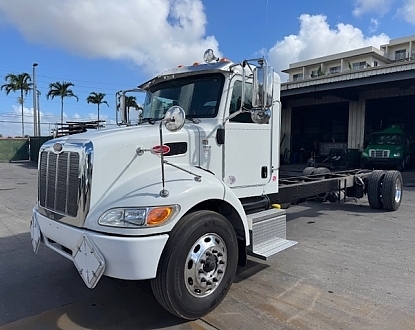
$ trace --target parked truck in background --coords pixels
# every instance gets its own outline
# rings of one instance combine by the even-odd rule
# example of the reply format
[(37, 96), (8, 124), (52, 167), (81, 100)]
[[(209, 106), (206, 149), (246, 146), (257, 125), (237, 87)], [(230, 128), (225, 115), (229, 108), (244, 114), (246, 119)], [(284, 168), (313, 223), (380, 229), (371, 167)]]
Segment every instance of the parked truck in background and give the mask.
[(372, 133), (369, 138), (366, 148), (362, 151), (361, 162), (363, 168), (377, 169), (384, 168), (395, 168), (400, 171), (404, 171), (409, 163), (413, 149), (413, 143), (410, 136), (400, 127), (394, 125), (382, 131)]
[[(402, 177), (398, 171), (370, 171), (354, 170), (332, 173), (326, 168), (308, 168), (301, 177), (279, 178), (279, 154), (281, 106), (279, 77), (263, 58), (234, 63), (214, 56), (211, 49), (205, 52), (205, 64), (196, 63), (166, 71), (134, 89), (117, 93), (117, 128), (62, 137), (47, 142), (40, 148), (38, 168), (38, 199), (33, 211), (30, 231), (33, 248), (36, 254), (41, 243), (73, 262), (88, 288), (95, 287), (103, 275), (119, 279), (138, 280), (150, 279), (153, 292), (160, 304), (171, 313), (184, 319), (195, 319), (213, 310), (224, 298), (231, 286), (238, 265), (245, 265), (248, 254), (265, 259), (295, 244), (286, 238), (286, 211), (278, 206), (285, 203), (300, 202), (312, 196), (323, 196), (323, 200), (338, 201), (346, 197), (361, 198), (368, 194), (370, 207), (377, 209), (397, 210), (402, 200)], [(141, 96), (142, 113), (134, 120), (125, 103), (128, 93)]]

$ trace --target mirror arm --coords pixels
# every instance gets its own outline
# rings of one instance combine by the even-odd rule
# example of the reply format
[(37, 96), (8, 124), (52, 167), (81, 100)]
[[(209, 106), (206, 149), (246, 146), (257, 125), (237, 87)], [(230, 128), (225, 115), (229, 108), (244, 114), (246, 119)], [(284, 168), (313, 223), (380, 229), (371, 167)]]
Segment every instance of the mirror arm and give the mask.
[(118, 107), (118, 95), (122, 92), (120, 91), (119, 91), (115, 93), (115, 97), (116, 113), (116, 123), (118, 127), (120, 124), (118, 119), (119, 113), (117, 112), (121, 112), (121, 103)]
[[(161, 164), (162, 185), (162, 189), (160, 192), (160, 196), (162, 197), (166, 197), (170, 194), (169, 193), (165, 188), (165, 175), (164, 166), (165, 162), (164, 160), (164, 156), (163, 149), (160, 154)], [(163, 139), (162, 128), (164, 120), (161, 120), (159, 126), (159, 131), (160, 137), (159, 135), (160, 143), (160, 147), (162, 150), (163, 146)]]
[(224, 120), (223, 124), (224, 124), (231, 119), (235, 117), (241, 113), (244, 112), (242, 106), (240, 109), (235, 112), (231, 114), (227, 117)]
[(201, 178), (203, 177), (192, 172), (182, 168), (176, 165), (171, 163), (166, 160), (164, 160), (164, 163), (178, 169), (183, 171), (189, 174), (194, 176), (194, 180), (197, 182), (201, 182)]

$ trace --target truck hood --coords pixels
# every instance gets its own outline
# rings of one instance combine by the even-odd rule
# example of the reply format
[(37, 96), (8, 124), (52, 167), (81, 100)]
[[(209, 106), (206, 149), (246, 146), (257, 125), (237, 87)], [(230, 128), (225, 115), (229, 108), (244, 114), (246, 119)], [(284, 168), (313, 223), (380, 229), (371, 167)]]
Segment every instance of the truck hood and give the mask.
[(382, 144), (381, 144), (369, 144), (365, 150), (365, 151), (369, 151), (371, 149), (384, 150), (388, 150), (392, 151), (397, 150), (401, 150), (403, 149), (401, 145)]
[[(152, 148), (160, 144), (159, 129), (159, 122), (152, 124), (144, 124), (140, 126), (127, 127), (96, 131), (67, 136), (49, 141), (48, 143), (52, 144), (59, 142), (63, 144), (63, 150), (65, 150), (65, 144), (91, 142), (93, 146), (92, 161), (92, 178), (90, 207), (93, 208), (98, 200), (103, 198), (107, 192), (121, 186), (133, 178), (142, 175), (150, 169), (161, 168), (160, 157), (150, 152)], [(169, 132), (163, 125), (163, 144), (175, 145), (180, 144), (181, 148), (171, 156), (166, 156), (165, 159), (177, 165), (199, 166), (200, 160), (200, 132), (198, 126), (188, 123), (179, 132)], [(146, 150), (143, 155), (136, 154), (138, 147)]]

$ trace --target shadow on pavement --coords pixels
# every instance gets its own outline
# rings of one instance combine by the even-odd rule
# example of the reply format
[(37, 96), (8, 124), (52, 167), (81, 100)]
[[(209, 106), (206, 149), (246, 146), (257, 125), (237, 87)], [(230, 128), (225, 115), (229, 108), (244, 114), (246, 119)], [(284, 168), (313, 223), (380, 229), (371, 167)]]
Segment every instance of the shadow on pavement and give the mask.
[(33, 254), (29, 233), (24, 233), (0, 238), (0, 257), (2, 261), (0, 268), (0, 330), (21, 329), (141, 329), (152, 329), (173, 327), (177, 329), (191, 329), (194, 322), (187, 322), (171, 315), (161, 307), (152, 295), (148, 281), (122, 281), (103, 277), (95, 289), (91, 290), (86, 287), (77, 272), (73, 264), (68, 260), (50, 251), (44, 246), (40, 248), (37, 255)]

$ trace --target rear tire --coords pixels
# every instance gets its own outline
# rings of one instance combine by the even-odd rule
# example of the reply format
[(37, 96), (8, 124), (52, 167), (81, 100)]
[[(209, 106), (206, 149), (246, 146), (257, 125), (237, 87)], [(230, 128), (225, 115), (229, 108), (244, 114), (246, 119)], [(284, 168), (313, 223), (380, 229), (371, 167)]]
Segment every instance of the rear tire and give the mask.
[(384, 178), (383, 183), (382, 189), (383, 201), (384, 209), (394, 211), (398, 209), (401, 203), (402, 199), (403, 184), (402, 177), (401, 173), (397, 171), (387, 171)]
[(381, 170), (375, 170), (370, 174), (368, 182), (368, 197), (369, 205), (374, 209), (381, 209), (383, 208), (382, 197), (382, 185), (385, 174), (385, 171)]
[(314, 175), (321, 174), (329, 174), (331, 173), (330, 169), (329, 169), (325, 167), (318, 167), (318, 169), (317, 167), (313, 173)]
[(307, 167), (302, 171), (302, 175), (304, 176), (313, 175), (315, 170), (317, 169), (314, 167)]
[(229, 290), (234, 280), (238, 261), (238, 243), (234, 229), (227, 219), (220, 214), (210, 211), (202, 210), (186, 215), (172, 231), (161, 257), (156, 278), (151, 281), (152, 290), (158, 302), (167, 310), (174, 315), (189, 320), (200, 318), (218, 306)]

